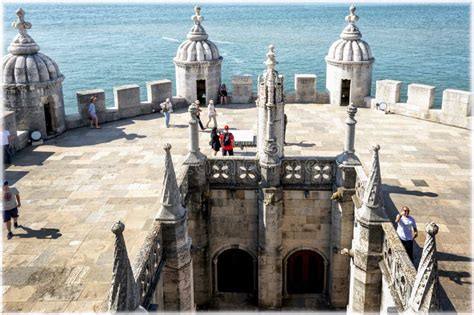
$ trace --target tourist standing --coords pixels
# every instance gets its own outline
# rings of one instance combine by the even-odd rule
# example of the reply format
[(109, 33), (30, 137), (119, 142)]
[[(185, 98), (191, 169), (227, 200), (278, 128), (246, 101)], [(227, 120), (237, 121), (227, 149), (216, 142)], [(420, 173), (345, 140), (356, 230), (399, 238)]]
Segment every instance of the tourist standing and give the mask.
[(397, 229), (397, 233), (411, 260), (413, 263), (413, 241), (418, 235), (418, 233), (415, 219), (409, 215), (410, 211), (409, 207), (403, 206), (400, 214), (397, 214), (395, 221), (398, 224)]
[(216, 156), (217, 154), (217, 152), (219, 152), (221, 147), (220, 140), (220, 134), (217, 128), (218, 127), (214, 127), (211, 132), (211, 142), (210, 140), (211, 147), (213, 151), (213, 155)]
[(197, 107), (196, 116), (197, 119), (200, 127), (202, 129), (200, 130), (205, 130), (205, 129), (200, 118), (200, 114), (202, 111), (200, 108), (200, 101), (198, 100), (196, 100), (195, 103)]
[(170, 100), (170, 98), (166, 98), (165, 102), (164, 102), (160, 104), (161, 110), (165, 117), (165, 120), (166, 128), (169, 128), (170, 117), (170, 113), (174, 112), (173, 111), (172, 104)]
[(222, 83), (219, 89), (220, 103), (220, 104), (225, 105), (227, 102), (227, 89), (225, 84), (223, 83)]
[(3, 158), (4, 164), (11, 164), (11, 161), (10, 146), (12, 138), (10, 133), (9, 130), (5, 129), (2, 129), (2, 138), (3, 154)]
[(217, 122), (216, 118), (217, 114), (215, 107), (214, 102), (213, 100), (210, 100), (208, 106), (208, 121), (206, 125), (206, 128), (208, 128), (211, 121), (211, 119), (212, 119), (214, 123), (214, 127), (217, 128)]
[(224, 131), (224, 132), (220, 134), (220, 142), (222, 149), (223, 156), (226, 156), (228, 153), (230, 157), (234, 155), (233, 149), (234, 147), (234, 138), (233, 134), (229, 131), (229, 126), (225, 124)]
[(101, 128), (98, 123), (98, 117), (97, 115), (95, 102), (97, 101), (97, 97), (96, 96), (92, 96), (90, 99), (90, 102), (88, 108), (88, 114), (91, 121), (91, 125), (90, 128), (94, 128), (94, 123), (96, 129), (100, 129)]
[(3, 204), (2, 202), (3, 210), (3, 220), (6, 226), (8, 232), (7, 239), (11, 239), (13, 237), (13, 233), (11, 231), (11, 217), (14, 221), (14, 227), (18, 229), (18, 224), (17, 220), (19, 215), (18, 214), (18, 208), (21, 207), (21, 204), (19, 192), (15, 187), (9, 187), (8, 181), (4, 181), (3, 186)]

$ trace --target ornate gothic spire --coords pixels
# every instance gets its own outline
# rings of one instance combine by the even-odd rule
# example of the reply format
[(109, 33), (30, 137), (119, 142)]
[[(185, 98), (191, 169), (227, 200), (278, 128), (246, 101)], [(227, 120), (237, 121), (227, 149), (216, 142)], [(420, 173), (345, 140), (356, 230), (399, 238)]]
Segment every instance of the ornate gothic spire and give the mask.
[(126, 225), (119, 221), (113, 225), (111, 230), (116, 236), (114, 256), (113, 275), (112, 284), (109, 296), (109, 300), (108, 311), (113, 312), (128, 312), (135, 311), (139, 306), (139, 297), (138, 290), (128, 256), (123, 234)]
[(158, 214), (154, 219), (161, 221), (178, 221), (184, 218), (185, 214), (185, 210), (181, 204), (181, 198), (180, 196), (173, 164), (170, 152), (172, 146), (168, 143), (163, 147), (166, 152), (165, 163), (165, 175), (164, 175), (162, 192), (161, 201), (161, 207)]
[(28, 55), (36, 53), (41, 49), (27, 32), (28, 29), (31, 29), (32, 25), (31, 23), (25, 21), (24, 18), (25, 13), (23, 9), (19, 8), (16, 12), (17, 17), (16, 21), (12, 22), (12, 27), (17, 29), (18, 33), (13, 40), (7, 50), (12, 54), (17, 55)]
[(381, 175), (378, 151), (379, 151), (381, 146), (377, 145), (373, 147), (373, 156), (372, 165), (365, 188), (363, 199), (363, 204), (361, 209), (360, 218), (370, 222), (381, 222), (387, 221), (384, 209), (383, 202), (382, 188)]
[(427, 234), (423, 250), (414, 284), (409, 301), (409, 310), (417, 313), (422, 312), (424, 313), (440, 311), (439, 304), (439, 282), (438, 269), (436, 255), (436, 243), (435, 236), (438, 232), (438, 226), (432, 222), (425, 226), (425, 230)]

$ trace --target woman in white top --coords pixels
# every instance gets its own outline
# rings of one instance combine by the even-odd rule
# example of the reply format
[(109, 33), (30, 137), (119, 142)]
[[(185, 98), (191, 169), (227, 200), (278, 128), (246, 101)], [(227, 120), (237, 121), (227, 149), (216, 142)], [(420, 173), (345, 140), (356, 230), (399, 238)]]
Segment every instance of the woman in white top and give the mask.
[(214, 127), (217, 128), (217, 122), (216, 118), (217, 114), (213, 100), (210, 100), (208, 106), (208, 121), (206, 125), (206, 128), (209, 128), (209, 123), (211, 122), (211, 118), (212, 119), (214, 123)]
[(165, 120), (166, 128), (169, 128), (170, 124), (170, 113), (174, 111), (173, 110), (172, 104), (169, 98), (166, 98), (165, 102), (164, 102), (160, 104), (161, 110), (165, 117)]
[(96, 96), (92, 96), (90, 99), (90, 103), (88, 109), (88, 114), (91, 121), (91, 125), (90, 128), (94, 128), (94, 122), (96, 130), (101, 128), (98, 124), (98, 116), (97, 116), (95, 103), (97, 99), (97, 97)]
[(397, 215), (395, 221), (398, 225), (397, 226), (397, 233), (411, 260), (413, 261), (413, 241), (418, 235), (418, 233), (415, 219), (409, 215), (410, 211), (408, 207), (404, 206), (401, 213)]

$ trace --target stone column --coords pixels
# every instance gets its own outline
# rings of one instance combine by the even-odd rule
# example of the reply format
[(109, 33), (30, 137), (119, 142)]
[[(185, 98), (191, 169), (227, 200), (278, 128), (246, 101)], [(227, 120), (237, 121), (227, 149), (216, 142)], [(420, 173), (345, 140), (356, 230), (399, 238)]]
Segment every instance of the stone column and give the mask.
[(355, 126), (357, 122), (354, 118), (357, 111), (357, 108), (352, 104), (350, 104), (347, 109), (348, 116), (345, 121), (346, 125), (346, 134), (344, 148), (344, 152), (347, 153), (354, 154), (355, 152)]
[(282, 187), (278, 188), (267, 188), (262, 190), (259, 196), (259, 242), (258, 246), (259, 250), (258, 257), (258, 307), (262, 309), (272, 309), (281, 307), (282, 301), (282, 214), (283, 210), (282, 191)]
[(355, 154), (355, 126), (357, 122), (354, 117), (357, 111), (357, 108), (351, 104), (347, 108), (348, 116), (345, 121), (346, 125), (344, 148), (343, 153), (336, 157), (336, 163), (338, 166), (338, 171), (336, 177), (336, 182), (337, 186), (352, 189), (355, 185), (355, 179), (356, 175), (354, 167), (361, 164), (358, 158)]
[(193, 165), (201, 164), (206, 158), (206, 156), (200, 152), (199, 144), (199, 140), (198, 121), (196, 115), (198, 110), (198, 106), (194, 103), (189, 106), (188, 111), (190, 114), (191, 118), (189, 122), (189, 136), (190, 140), (189, 147), (189, 152), (185, 160), (184, 164)]

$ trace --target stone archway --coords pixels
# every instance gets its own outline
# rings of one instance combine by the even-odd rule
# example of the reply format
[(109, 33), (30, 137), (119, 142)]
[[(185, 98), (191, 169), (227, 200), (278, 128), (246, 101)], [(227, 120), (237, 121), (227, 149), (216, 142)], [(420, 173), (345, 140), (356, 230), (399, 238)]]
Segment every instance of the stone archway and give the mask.
[(286, 294), (322, 294), (326, 293), (327, 265), (326, 261), (322, 255), (315, 251), (307, 249), (303, 249), (292, 252), (288, 255), (285, 262), (285, 290)]
[(223, 251), (217, 258), (217, 270), (216, 274), (217, 278), (217, 292), (223, 292), (252, 293), (255, 289), (255, 266), (253, 257), (250, 254), (243, 250), (238, 248), (233, 248)]

